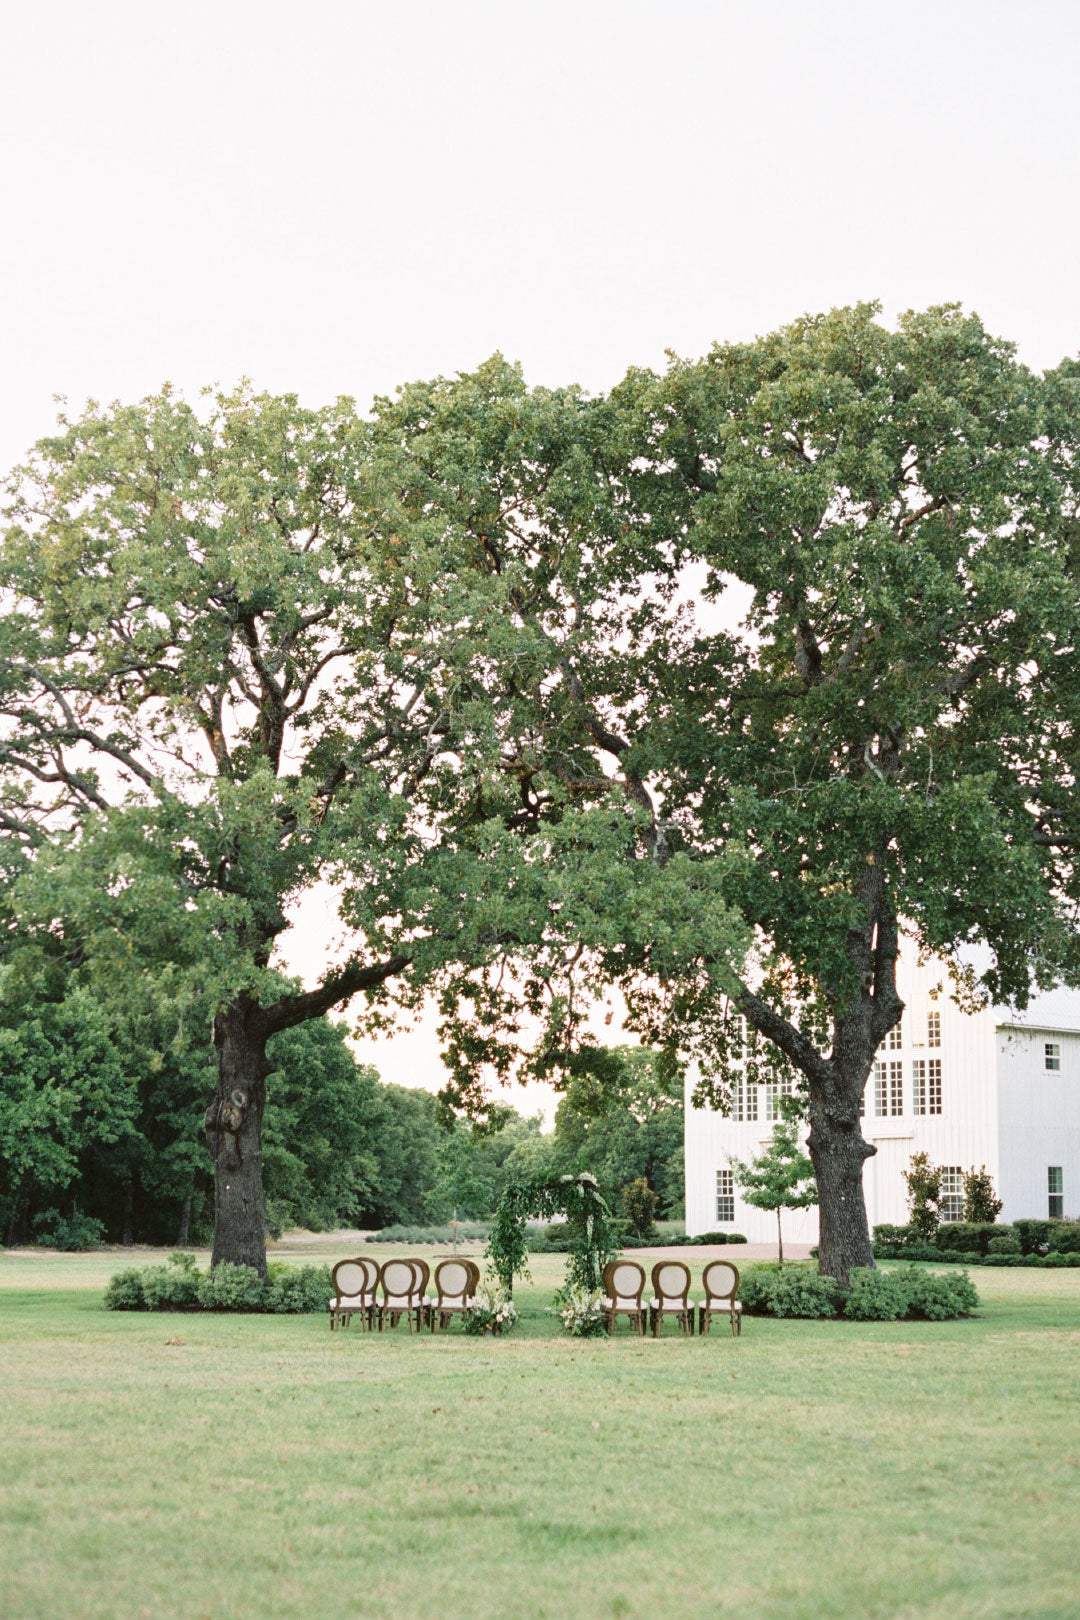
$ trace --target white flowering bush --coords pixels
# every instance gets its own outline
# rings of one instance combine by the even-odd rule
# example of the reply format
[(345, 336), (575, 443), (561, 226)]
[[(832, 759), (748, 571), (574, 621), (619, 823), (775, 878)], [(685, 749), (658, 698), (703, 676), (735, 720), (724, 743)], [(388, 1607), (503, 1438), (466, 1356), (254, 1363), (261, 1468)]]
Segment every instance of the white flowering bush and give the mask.
[(510, 1296), (502, 1289), (486, 1288), (479, 1291), (474, 1306), (465, 1313), (463, 1325), (466, 1333), (474, 1335), (502, 1335), (512, 1331), (518, 1320), (518, 1312)]
[(589, 1290), (579, 1287), (570, 1287), (563, 1292), (559, 1304), (551, 1308), (561, 1321), (564, 1329), (570, 1336), (581, 1337), (604, 1336), (607, 1332), (606, 1315), (603, 1304), (603, 1290)]

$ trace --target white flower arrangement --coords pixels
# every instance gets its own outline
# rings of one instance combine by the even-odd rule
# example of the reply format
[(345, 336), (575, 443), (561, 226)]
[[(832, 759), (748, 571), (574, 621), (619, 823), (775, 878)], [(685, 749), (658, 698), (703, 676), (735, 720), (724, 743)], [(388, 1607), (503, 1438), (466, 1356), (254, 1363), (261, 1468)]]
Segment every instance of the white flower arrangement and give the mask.
[(503, 1291), (492, 1288), (480, 1289), (475, 1305), (465, 1315), (464, 1326), (467, 1333), (475, 1335), (502, 1335), (511, 1331), (517, 1322), (519, 1314), (511, 1298)]
[(550, 1308), (559, 1318), (566, 1332), (571, 1336), (580, 1337), (601, 1336), (607, 1332), (606, 1314), (603, 1303), (604, 1297), (602, 1290), (591, 1291), (578, 1287), (566, 1290), (559, 1305)]

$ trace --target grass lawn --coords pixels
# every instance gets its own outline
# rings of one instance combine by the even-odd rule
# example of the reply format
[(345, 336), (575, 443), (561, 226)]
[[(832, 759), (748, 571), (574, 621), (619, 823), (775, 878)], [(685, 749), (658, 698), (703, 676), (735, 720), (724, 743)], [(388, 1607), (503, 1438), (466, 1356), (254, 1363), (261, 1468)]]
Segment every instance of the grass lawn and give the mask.
[(517, 1290), (522, 1329), (507, 1341), (329, 1331), (324, 1318), (111, 1314), (99, 1309), (103, 1281), (127, 1260), (98, 1254), (66, 1257), (0, 1255), (0, 1616), (108, 1620), (403, 1616), (465, 1620), (646, 1616), (660, 1620), (902, 1616), (917, 1620), (1075, 1620), (1080, 1613), (1080, 1271), (973, 1270), (984, 1304), (977, 1319), (954, 1323), (838, 1324), (748, 1319), (740, 1342), (716, 1328), (707, 1340), (569, 1342), (543, 1310), (563, 1271), (561, 1256), (534, 1258), (534, 1285)]

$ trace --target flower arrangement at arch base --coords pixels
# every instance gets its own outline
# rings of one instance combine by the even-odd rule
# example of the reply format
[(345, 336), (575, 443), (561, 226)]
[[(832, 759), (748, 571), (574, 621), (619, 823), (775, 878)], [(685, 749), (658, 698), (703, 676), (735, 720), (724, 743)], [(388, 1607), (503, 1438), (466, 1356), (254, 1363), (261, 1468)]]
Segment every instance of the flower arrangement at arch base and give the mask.
[(586, 1338), (607, 1336), (608, 1331), (603, 1290), (589, 1290), (580, 1286), (569, 1286), (560, 1293), (557, 1304), (547, 1308), (559, 1318), (565, 1331), (572, 1337)]
[(510, 1296), (502, 1288), (488, 1287), (478, 1291), (476, 1302), (463, 1318), (464, 1332), (474, 1336), (502, 1336), (512, 1331), (518, 1320), (519, 1314)]

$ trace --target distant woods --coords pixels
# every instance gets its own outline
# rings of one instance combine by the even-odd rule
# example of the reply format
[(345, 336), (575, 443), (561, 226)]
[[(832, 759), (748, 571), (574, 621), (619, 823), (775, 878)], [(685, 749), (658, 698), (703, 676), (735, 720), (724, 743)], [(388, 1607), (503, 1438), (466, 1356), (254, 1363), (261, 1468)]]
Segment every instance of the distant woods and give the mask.
[[(341, 1024), (321, 1018), (280, 1034), (270, 1052), (275, 1069), (264, 1121), (263, 1166), (268, 1226), (273, 1234), (293, 1225), (313, 1230), (443, 1222), (456, 1210), (461, 1220), (490, 1216), (508, 1179), (547, 1171), (592, 1169), (617, 1211), (619, 1189), (642, 1174), (659, 1195), (661, 1215), (682, 1213), (682, 1090), (664, 1090), (647, 1052), (619, 1053), (620, 1083), (595, 1093), (580, 1085), (560, 1101), (554, 1133), (508, 1106), (496, 1106), (483, 1130), (449, 1118), (432, 1091), (381, 1083), (375, 1069), (354, 1060)], [(141, 1006), (136, 992), (124, 1018), (56, 980), (17, 987), (9, 973), (0, 996), (0, 1235), (6, 1245), (39, 1241), (74, 1247), (98, 1241), (155, 1244), (207, 1243), (213, 1232), (213, 1170), (209, 1153), (193, 1126), (214, 1086), (214, 1066), (199, 1008), (182, 1017), (148, 993)]]

